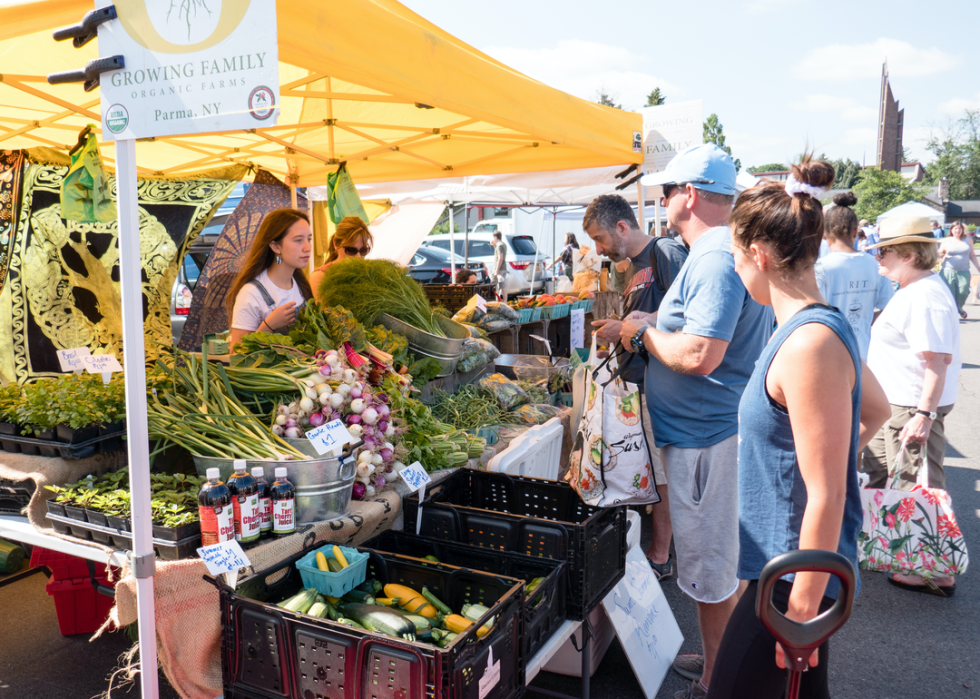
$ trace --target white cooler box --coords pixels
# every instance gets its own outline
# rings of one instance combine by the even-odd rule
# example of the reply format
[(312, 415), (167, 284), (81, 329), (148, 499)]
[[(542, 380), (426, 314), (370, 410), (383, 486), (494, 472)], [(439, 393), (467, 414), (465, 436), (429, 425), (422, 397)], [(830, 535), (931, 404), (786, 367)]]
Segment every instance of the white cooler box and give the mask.
[[(611, 622), (600, 603), (590, 614), (589, 619), (596, 634), (590, 641), (591, 660), (590, 676), (594, 674), (616, 635)], [(582, 645), (582, 635), (579, 629), (572, 636), (543, 667), (543, 671), (569, 676), (581, 677), (581, 655), (572, 644), (572, 638), (580, 649)], [(627, 544), (630, 549), (640, 546), (641, 528), (641, 515), (632, 509), (627, 511), (628, 519)]]

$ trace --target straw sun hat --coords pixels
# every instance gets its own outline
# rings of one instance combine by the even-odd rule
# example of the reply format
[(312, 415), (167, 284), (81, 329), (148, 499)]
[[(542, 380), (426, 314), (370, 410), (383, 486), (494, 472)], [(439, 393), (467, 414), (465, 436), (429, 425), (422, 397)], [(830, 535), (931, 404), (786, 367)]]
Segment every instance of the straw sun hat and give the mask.
[(880, 242), (866, 249), (871, 249), (896, 244), (914, 242), (939, 243), (941, 242), (932, 235), (929, 216), (896, 216), (884, 220), (880, 225)]

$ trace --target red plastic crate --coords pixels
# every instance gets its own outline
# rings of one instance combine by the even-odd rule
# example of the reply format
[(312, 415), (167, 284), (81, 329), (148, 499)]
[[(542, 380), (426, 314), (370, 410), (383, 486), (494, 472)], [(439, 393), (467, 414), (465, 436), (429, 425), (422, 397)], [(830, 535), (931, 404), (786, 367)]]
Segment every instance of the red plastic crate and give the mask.
[(89, 577), (89, 570), (86, 559), (38, 547), (34, 547), (31, 559), (31, 567), (47, 566), (52, 572), (52, 581), (69, 581)]
[[(66, 636), (95, 632), (106, 620), (114, 603), (114, 598), (101, 594), (92, 587), (91, 579), (87, 577), (79, 579), (59, 581), (52, 579), (46, 584), (46, 591), (54, 599), (61, 635)], [(100, 584), (109, 586), (108, 582), (103, 578), (97, 578)]]

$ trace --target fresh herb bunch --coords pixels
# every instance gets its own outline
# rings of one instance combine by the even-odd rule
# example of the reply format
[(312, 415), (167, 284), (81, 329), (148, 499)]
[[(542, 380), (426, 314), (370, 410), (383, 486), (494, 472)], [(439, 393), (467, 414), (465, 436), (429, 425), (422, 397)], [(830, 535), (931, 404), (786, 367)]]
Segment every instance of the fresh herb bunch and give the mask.
[(115, 373), (109, 384), (104, 384), (100, 374), (67, 374), (55, 379), (41, 379), (25, 386), (15, 412), (17, 421), (26, 431), (37, 433), (60, 424), (75, 429), (92, 425), (117, 422), (125, 418), (125, 385), (123, 373)]
[(244, 336), (236, 346), (230, 362), (233, 366), (244, 365), (253, 368), (269, 368), (290, 360), (308, 358), (308, 354), (294, 347), (289, 336), (280, 334), (255, 332)]
[(310, 354), (319, 349), (339, 349), (344, 342), (350, 343), (355, 350), (360, 352), (366, 348), (368, 339), (365, 329), (351, 313), (343, 307), (335, 307), (319, 304), (313, 300), (308, 300), (298, 314), (296, 320), (289, 333), (292, 345)]
[(428, 333), (441, 337), (445, 336), (433, 314), (421, 285), (408, 276), (407, 270), (390, 261), (347, 258), (331, 265), (325, 270), (317, 298), (326, 306), (342, 306), (350, 311), (359, 322), (369, 327), (377, 324), (381, 314), (386, 313)]
[(14, 423), (18, 423), (17, 408), (21, 403), (23, 395), (23, 388), (18, 384), (10, 384), (12, 385), (0, 387), (0, 422)]

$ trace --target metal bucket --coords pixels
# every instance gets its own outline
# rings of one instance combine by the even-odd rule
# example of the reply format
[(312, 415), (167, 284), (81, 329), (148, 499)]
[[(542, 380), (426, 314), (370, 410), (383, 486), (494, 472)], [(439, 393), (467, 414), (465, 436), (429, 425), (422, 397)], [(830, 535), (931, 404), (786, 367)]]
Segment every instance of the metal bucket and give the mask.
[(464, 326), (450, 319), (440, 316), (435, 316), (437, 323), (446, 334), (445, 338), (433, 335), (384, 313), (379, 318), (381, 324), (390, 330), (406, 337), (409, 349), (412, 353), (436, 359), (442, 368), (437, 376), (442, 377), (453, 374), (462, 352), (464, 341), (470, 337), (469, 330)]
[[(307, 460), (289, 460), (281, 461), (247, 460), (247, 467), (250, 473), (252, 467), (259, 466), (265, 468), (265, 477), (271, 483), (274, 478), (275, 467), (286, 467), (288, 479), (295, 487), (295, 507), (297, 524), (303, 524), (336, 520), (349, 514), (352, 489), (356, 472), (356, 449), (348, 447), (340, 457), (318, 457)], [(218, 468), (223, 482), (234, 472), (234, 460), (192, 455), (198, 475), (205, 476), (207, 468)]]
[(535, 355), (501, 354), (495, 361), (496, 371), (513, 380), (538, 381), (544, 379), (549, 379), (553, 374), (570, 371), (571, 367), (570, 359), (564, 358), (553, 358), (545, 356)]

